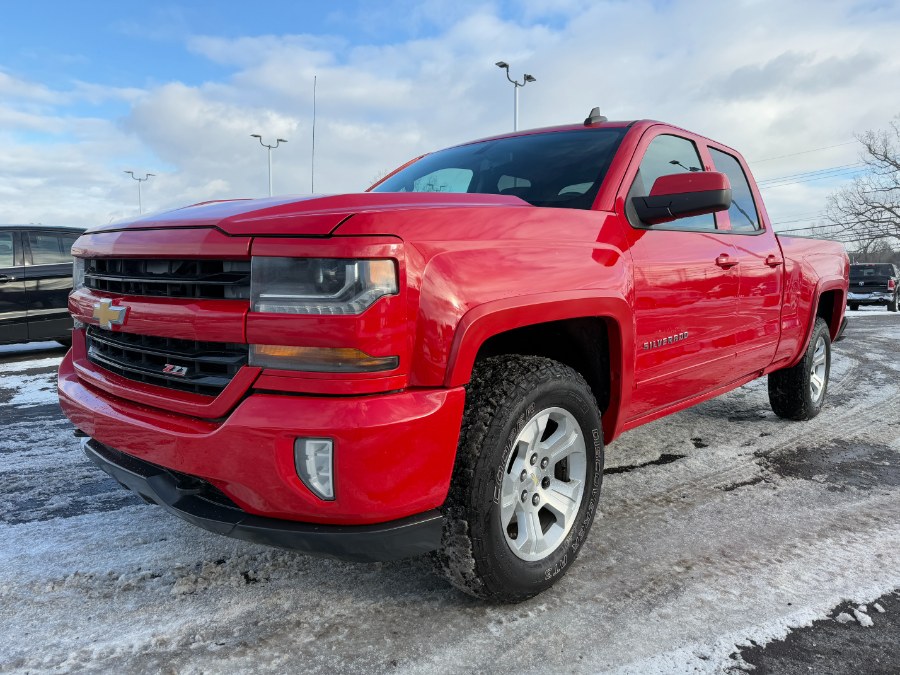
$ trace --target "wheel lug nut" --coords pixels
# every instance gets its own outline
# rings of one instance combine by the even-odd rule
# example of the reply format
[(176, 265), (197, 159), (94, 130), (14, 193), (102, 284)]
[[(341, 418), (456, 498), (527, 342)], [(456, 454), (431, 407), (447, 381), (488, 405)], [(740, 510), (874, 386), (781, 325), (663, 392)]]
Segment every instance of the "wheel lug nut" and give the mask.
[(524, 490), (523, 490), (521, 494), (521, 501), (524, 502), (527, 500), (528, 492)]
[(520, 481), (524, 482), (526, 480), (527, 476), (528, 475), (526, 470), (523, 469), (520, 475)]
[(549, 464), (549, 459), (545, 457), (541, 461), (540, 465), (541, 469), (546, 469)]
[(530, 463), (531, 465), (535, 465), (537, 461), (537, 454), (533, 454), (530, 459)]
[(539, 504), (540, 500), (540, 498), (538, 494), (534, 494), (532, 498), (532, 503), (535, 507)]
[(550, 484), (550, 478), (545, 476), (542, 480), (541, 485), (543, 489), (545, 489), (549, 488)]

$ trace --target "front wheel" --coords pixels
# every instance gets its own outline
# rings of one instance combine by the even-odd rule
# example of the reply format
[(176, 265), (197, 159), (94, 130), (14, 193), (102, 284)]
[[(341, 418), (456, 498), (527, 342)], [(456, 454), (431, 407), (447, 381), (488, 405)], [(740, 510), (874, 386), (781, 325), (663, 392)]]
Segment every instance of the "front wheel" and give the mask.
[(494, 601), (514, 602), (526, 599), (552, 586), (572, 565), (590, 529), (597, 507), (603, 472), (603, 447), (600, 415), (594, 396), (582, 376), (567, 366), (543, 357), (504, 356), (489, 358), (477, 365), (469, 387), (454, 474), (444, 511), (446, 522), (441, 549), (436, 554), (437, 567), (450, 582), (469, 594)]
[(831, 350), (830, 332), (827, 324), (820, 316), (815, 322), (809, 344), (803, 357), (795, 366), (770, 373), (768, 377), (768, 386), (770, 403), (773, 410), (779, 417), (799, 421), (811, 419), (817, 415), (823, 406), (830, 372)]

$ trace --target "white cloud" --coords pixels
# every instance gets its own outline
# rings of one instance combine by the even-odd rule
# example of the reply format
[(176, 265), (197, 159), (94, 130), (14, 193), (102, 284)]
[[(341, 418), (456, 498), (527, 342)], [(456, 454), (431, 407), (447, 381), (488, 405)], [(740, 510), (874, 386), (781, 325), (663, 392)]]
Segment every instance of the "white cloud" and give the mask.
[[(414, 36), (391, 43), (354, 44), (341, 35), (195, 36), (183, 38), (191, 53), (231, 70), (228, 76), (193, 86), (174, 81), (150, 88), (108, 88), (81, 82), (62, 92), (0, 72), (0, 194), (0, 221), (50, 220), (91, 224), (135, 209), (134, 186), (119, 172), (126, 167), (159, 174), (145, 186), (145, 204), (155, 209), (212, 198), (263, 195), (266, 189), (266, 155), (249, 133), (290, 139), (273, 153), (276, 192), (301, 193), (309, 190), (313, 75), (318, 75), (317, 192), (363, 190), (374, 176), (426, 151), (510, 129), (513, 89), (493, 63), (501, 59), (511, 62), (513, 77), (529, 71), (538, 79), (519, 92), (523, 128), (580, 121), (595, 104), (612, 119), (653, 118), (667, 120), (734, 146), (752, 160), (841, 143), (857, 131), (884, 126), (900, 108), (900, 89), (886, 84), (900, 81), (900, 55), (893, 47), (900, 17), (892, 9), (844, 2), (596, 2), (528, 0), (515, 18), (500, 14), (491, 4), (426, 2), (401, 11), (390, 2), (362, 19), (373, 33), (393, 20)], [(829, 180), (766, 190), (766, 198), (773, 221), (822, 208)], [(755, 165), (760, 179), (855, 161), (855, 147), (844, 146), (832, 150)], [(66, 112), (74, 101), (126, 103), (128, 111), (122, 119), (82, 119)], [(42, 139), (37, 148), (29, 134), (39, 131), (62, 135), (63, 140)], [(414, 37), (423, 26), (428, 37)]]

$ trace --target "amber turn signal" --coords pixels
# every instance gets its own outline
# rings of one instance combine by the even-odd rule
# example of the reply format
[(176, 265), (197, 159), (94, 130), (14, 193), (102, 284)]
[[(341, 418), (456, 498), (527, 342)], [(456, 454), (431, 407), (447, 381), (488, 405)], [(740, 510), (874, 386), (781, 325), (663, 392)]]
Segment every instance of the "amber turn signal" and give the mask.
[(392, 370), (398, 366), (399, 360), (397, 356), (378, 357), (369, 355), (359, 349), (351, 348), (338, 348), (304, 347), (273, 345), (251, 345), (249, 365), (262, 367), (317, 372), (342, 372), (346, 373), (369, 372)]

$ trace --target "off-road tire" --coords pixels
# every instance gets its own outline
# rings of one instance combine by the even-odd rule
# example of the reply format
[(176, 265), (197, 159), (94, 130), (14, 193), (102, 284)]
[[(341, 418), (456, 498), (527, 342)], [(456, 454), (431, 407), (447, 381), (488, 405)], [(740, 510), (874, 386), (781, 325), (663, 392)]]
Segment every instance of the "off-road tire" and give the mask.
[[(604, 456), (600, 413), (595, 398), (583, 377), (573, 369), (551, 359), (529, 356), (508, 355), (489, 358), (477, 364), (468, 388), (456, 460), (449, 493), (442, 511), (446, 518), (441, 548), (435, 553), (436, 570), (456, 587), (471, 595), (495, 602), (518, 602), (538, 594), (559, 580), (573, 563), (586, 538), (596, 512), (602, 480)], [(500, 516), (500, 494), (504, 472), (514, 456), (513, 442), (528, 421), (547, 408), (562, 409), (572, 415), (582, 431), (586, 458), (584, 486), (580, 504), (571, 528), (559, 545), (540, 560), (526, 561), (514, 554), (507, 542)]]
[[(831, 345), (828, 325), (820, 316), (815, 322), (809, 343), (802, 359), (795, 366), (772, 372), (768, 376), (768, 387), (770, 404), (776, 415), (785, 419), (802, 421), (814, 418), (822, 408), (826, 396), (831, 362)], [(811, 376), (816, 347), (821, 338), (824, 342), (825, 352), (825, 372), (824, 385), (820, 396), (815, 401), (811, 391)]]
[(852, 303), (852, 302), (848, 304), (848, 308), (852, 311), (858, 311), (860, 306), (859, 303)]

